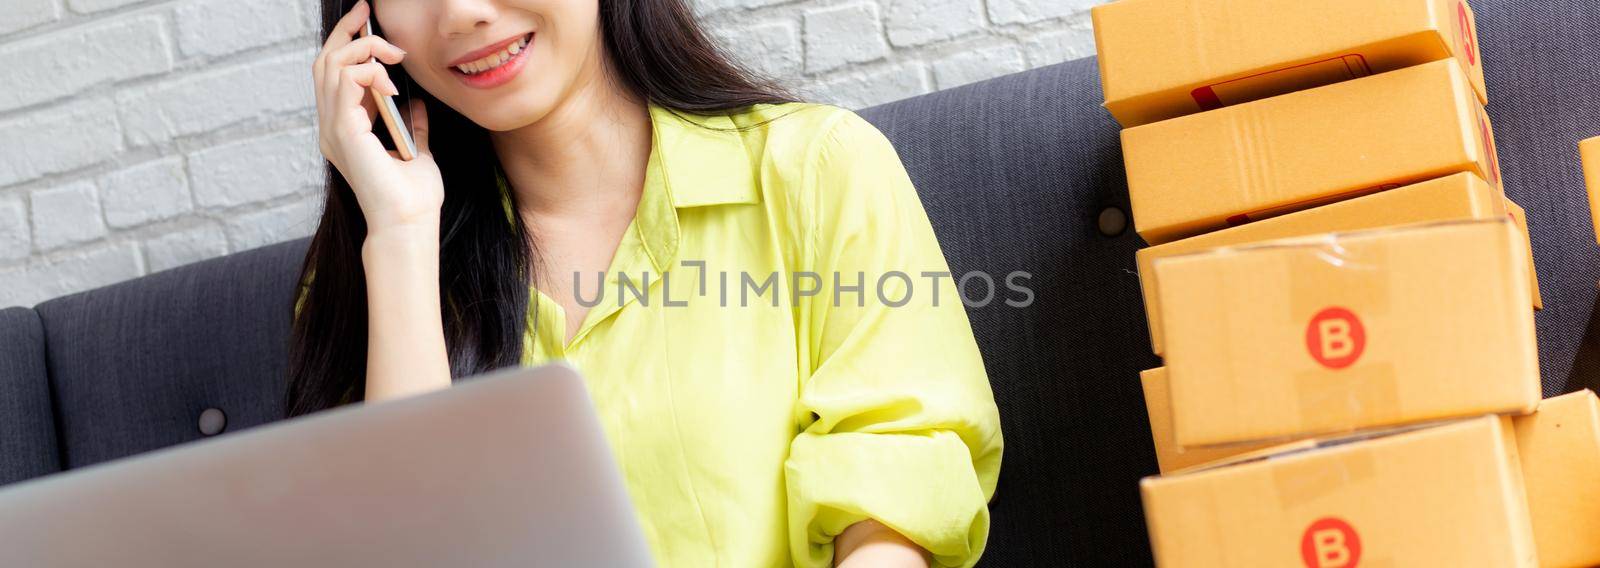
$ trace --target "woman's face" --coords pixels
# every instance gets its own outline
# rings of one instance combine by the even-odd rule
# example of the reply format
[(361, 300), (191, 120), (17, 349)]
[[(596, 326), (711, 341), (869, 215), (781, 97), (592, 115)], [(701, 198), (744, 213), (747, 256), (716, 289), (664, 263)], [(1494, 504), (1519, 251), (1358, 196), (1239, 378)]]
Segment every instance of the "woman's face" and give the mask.
[(602, 68), (598, 0), (374, 0), (374, 10), (385, 39), (407, 52), (401, 65), (424, 90), (479, 125), (493, 131), (508, 131), (539, 121), (583, 83), (597, 79)]

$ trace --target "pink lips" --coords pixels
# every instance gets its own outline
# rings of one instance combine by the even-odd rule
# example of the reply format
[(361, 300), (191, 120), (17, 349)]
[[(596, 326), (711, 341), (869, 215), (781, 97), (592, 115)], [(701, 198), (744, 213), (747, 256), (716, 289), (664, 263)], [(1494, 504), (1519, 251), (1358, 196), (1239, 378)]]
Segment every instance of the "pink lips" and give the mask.
[(526, 63), (527, 54), (532, 50), (538, 34), (529, 34), (529, 43), (505, 63), (495, 68), (480, 73), (472, 74), (463, 73), (454, 67), (463, 63), (472, 61), (500, 51), (513, 42), (520, 40), (523, 36), (518, 36), (509, 40), (493, 45), (469, 54), (454, 62), (449, 67), (449, 72), (471, 88), (488, 89), (500, 86), (514, 79)]

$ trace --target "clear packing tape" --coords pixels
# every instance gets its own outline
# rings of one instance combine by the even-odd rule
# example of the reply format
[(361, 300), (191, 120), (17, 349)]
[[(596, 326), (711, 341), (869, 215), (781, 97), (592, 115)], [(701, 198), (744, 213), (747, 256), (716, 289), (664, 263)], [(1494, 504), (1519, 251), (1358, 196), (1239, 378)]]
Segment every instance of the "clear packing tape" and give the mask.
[(1172, 256), (1155, 261), (1167, 338), (1166, 359), (1176, 445), (1185, 448), (1213, 447), (1235, 443), (1286, 440), (1474, 414), (1530, 411), (1539, 401), (1532, 319), (1521, 234), (1507, 218), (1434, 222), (1286, 239)]
[[(1388, 249), (1383, 247), (1361, 247), (1359, 253), (1345, 246), (1337, 233), (1317, 236), (1309, 254), (1288, 257), (1289, 299), (1288, 324), (1302, 326), (1330, 306), (1360, 306), (1363, 318), (1380, 318), (1391, 315), (1390, 303), (1396, 288), (1408, 284), (1392, 277), (1383, 268), (1390, 265)], [(1404, 415), (1395, 365), (1386, 361), (1374, 361), (1340, 370), (1338, 380), (1330, 380), (1327, 368), (1304, 369), (1289, 376), (1294, 386), (1301, 419), (1299, 429), (1306, 432), (1339, 432), (1361, 425), (1363, 417)]]

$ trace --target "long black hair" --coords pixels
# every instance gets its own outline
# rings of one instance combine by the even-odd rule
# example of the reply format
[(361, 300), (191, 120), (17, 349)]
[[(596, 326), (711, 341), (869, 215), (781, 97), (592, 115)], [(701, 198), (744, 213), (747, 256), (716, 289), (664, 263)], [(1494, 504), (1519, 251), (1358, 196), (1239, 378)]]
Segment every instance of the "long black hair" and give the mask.
[[(423, 99), (430, 121), (430, 146), (442, 174), (445, 191), (440, 230), (440, 288), (444, 333), (453, 380), (520, 363), (534, 273), (536, 245), (519, 214), (508, 224), (495, 176), (499, 166), (487, 131), (420, 89), (401, 88), (403, 94)], [(350, 185), (331, 164), (327, 164), (325, 207), (301, 268), (300, 280), (304, 290), (290, 338), (285, 413), (292, 417), (363, 399), (365, 389), (368, 324), (367, 287), (360, 253), (367, 227)], [(703, 31), (684, 0), (593, 0), (599, 2), (600, 31), (609, 68), (627, 93), (668, 109), (696, 114), (727, 114), (765, 103), (781, 103), (793, 100), (781, 87), (731, 61)], [(322, 38), (329, 36), (336, 21), (354, 5), (355, 0), (322, 0)], [(410, 78), (397, 66), (388, 69), (396, 85), (410, 86)]]

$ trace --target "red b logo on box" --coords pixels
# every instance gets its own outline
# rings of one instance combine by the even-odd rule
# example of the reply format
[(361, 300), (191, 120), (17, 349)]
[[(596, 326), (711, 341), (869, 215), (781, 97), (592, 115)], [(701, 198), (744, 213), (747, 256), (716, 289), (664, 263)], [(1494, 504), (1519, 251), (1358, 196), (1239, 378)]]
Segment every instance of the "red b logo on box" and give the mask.
[(1340, 519), (1332, 517), (1325, 517), (1314, 522), (1305, 530), (1301, 542), (1302, 559), (1308, 568), (1353, 568), (1357, 566), (1361, 555), (1361, 544), (1359, 536), (1351, 525)]
[(1331, 369), (1343, 369), (1355, 363), (1364, 350), (1366, 339), (1363, 325), (1358, 317), (1350, 310), (1340, 307), (1328, 307), (1317, 313), (1311, 320), (1305, 332), (1305, 341), (1309, 354), (1320, 364)]
[(1475, 33), (1471, 25), (1471, 20), (1464, 2), (1457, 2), (1458, 23), (1457, 27), (1458, 39), (1469, 64), (1477, 66), (1477, 50), (1474, 39)]

